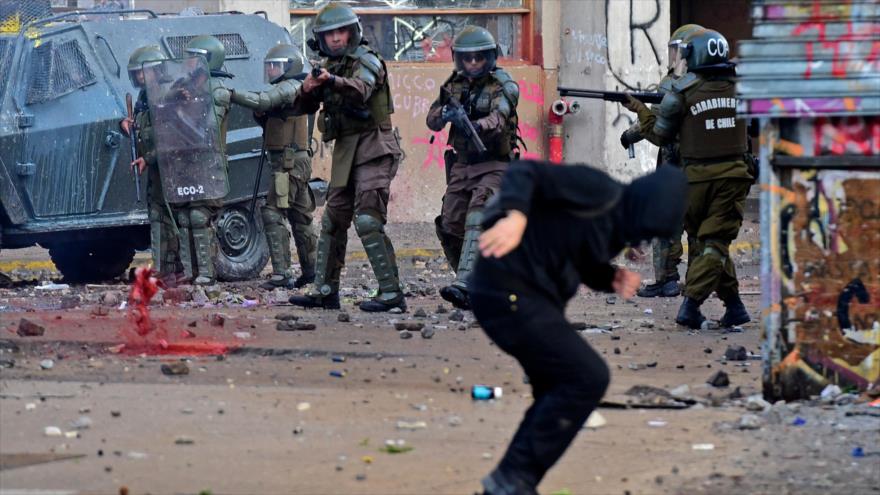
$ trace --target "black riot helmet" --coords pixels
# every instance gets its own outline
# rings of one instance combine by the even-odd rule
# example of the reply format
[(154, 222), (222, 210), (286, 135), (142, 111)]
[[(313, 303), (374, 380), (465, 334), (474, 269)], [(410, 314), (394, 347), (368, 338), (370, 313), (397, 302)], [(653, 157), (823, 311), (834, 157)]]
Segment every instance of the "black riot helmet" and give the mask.
[(682, 71), (691, 72), (711, 71), (731, 68), (735, 66), (730, 61), (730, 49), (726, 38), (720, 33), (711, 29), (702, 29), (687, 34), (678, 46), (679, 52), (677, 56), (685, 63), (681, 66), (676, 68), (676, 76), (683, 75)]
[(280, 44), (271, 48), (267, 53), (264, 59), (264, 81), (267, 83), (273, 83), (285, 79), (290, 79), (309, 71), (311, 67), (300, 51), (295, 46), (288, 44)]
[[(483, 27), (468, 25), (453, 39), (452, 49), (456, 70), (467, 77), (474, 78), (480, 77), (496, 69), (496, 62), (501, 50), (491, 33)], [(468, 71), (464, 61), (480, 61), (481, 59), (487, 62), (479, 68), (473, 71)]]
[[(350, 6), (341, 3), (331, 2), (322, 8), (315, 17), (312, 29), (314, 38), (307, 43), (312, 49), (326, 56), (333, 57), (339, 57), (351, 52), (361, 44), (362, 36), (362, 28), (358, 17)], [(332, 50), (327, 46), (324, 34), (343, 27), (347, 27), (350, 35), (347, 46), (337, 50)]]

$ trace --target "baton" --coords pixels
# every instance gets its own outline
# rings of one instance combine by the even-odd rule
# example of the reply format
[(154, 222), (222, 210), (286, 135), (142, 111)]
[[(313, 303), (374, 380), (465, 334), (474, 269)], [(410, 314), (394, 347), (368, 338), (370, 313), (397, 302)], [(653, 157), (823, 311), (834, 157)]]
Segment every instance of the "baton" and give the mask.
[[(132, 97), (131, 93), (126, 93), (126, 108), (128, 117), (131, 121), (129, 132), (132, 163), (137, 159), (136, 140), (137, 127), (135, 123), (134, 117)], [(139, 170), (133, 170), (136, 190), (136, 200), (139, 204), (141, 201), (141, 197), (140, 193), (141, 189), (140, 184), (140, 175)]]
[(255, 211), (256, 201), (258, 193), (266, 151), (265, 136), (262, 141), (260, 156), (253, 192), (250, 205), (250, 213), (251, 219), (255, 221)]

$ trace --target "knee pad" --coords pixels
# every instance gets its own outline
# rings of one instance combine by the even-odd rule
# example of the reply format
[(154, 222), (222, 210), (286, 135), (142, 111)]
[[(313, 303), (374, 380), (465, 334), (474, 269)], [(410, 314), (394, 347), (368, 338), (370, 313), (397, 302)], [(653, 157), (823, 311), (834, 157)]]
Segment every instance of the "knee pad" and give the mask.
[(187, 228), (187, 229), (191, 227), (190, 212), (187, 210), (182, 210), (177, 212), (176, 213), (177, 220), (179, 228)]
[(335, 224), (326, 211), (322, 217), (321, 226), (321, 233), (324, 234), (332, 235), (336, 229), (335, 228)]
[(278, 210), (274, 208), (268, 207), (263, 207), (261, 210), (261, 215), (264, 226), (277, 225), (284, 225), (284, 215)]
[(369, 214), (359, 213), (361, 214), (356, 214), (354, 223), (357, 234), (362, 238), (370, 234), (383, 232), (383, 225), (380, 220)]
[(205, 228), (209, 225), (211, 217), (210, 213), (206, 210), (201, 208), (195, 208), (190, 211), (190, 218), (191, 224), (194, 229)]

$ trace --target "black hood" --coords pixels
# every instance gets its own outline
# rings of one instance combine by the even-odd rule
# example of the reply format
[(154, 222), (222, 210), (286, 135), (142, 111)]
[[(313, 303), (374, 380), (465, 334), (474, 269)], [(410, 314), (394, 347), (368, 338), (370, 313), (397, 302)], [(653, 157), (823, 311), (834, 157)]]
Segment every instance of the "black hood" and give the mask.
[(620, 216), (617, 220), (619, 234), (625, 244), (633, 245), (654, 238), (668, 238), (674, 235), (681, 227), (687, 203), (687, 181), (683, 172), (674, 166), (662, 166), (657, 171), (637, 179), (625, 187), (618, 212)]

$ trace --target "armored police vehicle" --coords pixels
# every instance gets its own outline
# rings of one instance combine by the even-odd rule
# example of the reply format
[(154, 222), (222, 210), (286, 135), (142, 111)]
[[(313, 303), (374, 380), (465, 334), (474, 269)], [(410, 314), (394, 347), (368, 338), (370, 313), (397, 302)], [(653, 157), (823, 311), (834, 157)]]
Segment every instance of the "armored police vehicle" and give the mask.
[[(181, 58), (187, 42), (196, 36), (209, 33), (223, 42), (227, 54), (223, 69), (236, 77), (224, 80), (229, 87), (253, 90), (264, 89), (262, 62), (265, 54), (275, 44), (292, 42), (286, 30), (268, 21), (265, 16), (235, 13), (189, 16), (167, 16), (141, 10), (109, 12), (71, 12), (23, 23), (11, 30), (7, 21), (0, 30), (0, 249), (12, 249), (38, 245), (48, 249), (54, 263), (68, 281), (93, 281), (109, 279), (124, 273), (138, 250), (149, 248), (149, 233), (144, 176), (140, 183), (140, 203), (129, 164), (132, 160), (128, 138), (120, 132), (119, 122), (126, 114), (126, 93), (138, 97), (125, 68), (132, 51), (149, 43), (161, 46), (169, 58)], [(252, 220), (249, 210), (260, 155), (262, 131), (249, 111), (234, 107), (229, 119), (227, 143), (230, 191), (216, 222), (219, 252), (215, 263), (220, 280), (240, 280), (257, 276), (268, 260), (268, 251), (259, 224), (259, 213)], [(261, 177), (260, 195), (265, 196), (269, 175), (265, 169)]]

